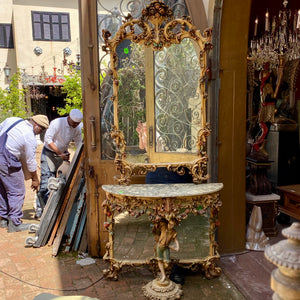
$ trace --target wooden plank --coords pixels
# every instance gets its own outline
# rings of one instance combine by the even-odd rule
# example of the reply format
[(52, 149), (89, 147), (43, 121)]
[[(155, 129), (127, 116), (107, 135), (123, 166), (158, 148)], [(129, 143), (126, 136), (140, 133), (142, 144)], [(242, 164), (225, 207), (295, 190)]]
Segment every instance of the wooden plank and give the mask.
[(77, 230), (76, 235), (74, 240), (73, 249), (71, 250), (76, 251), (77, 251), (81, 240), (84, 229), (84, 228), (86, 221), (86, 204), (87, 206), (86, 200), (83, 205), (82, 212), (82, 214), (81, 214)]
[(87, 226), (84, 226), (84, 228), (81, 239), (78, 251), (81, 252), (86, 253), (88, 249), (87, 236)]
[(56, 256), (57, 255), (63, 235), (64, 234), (68, 219), (75, 199), (77, 192), (77, 190), (83, 175), (83, 169), (80, 164), (80, 166), (77, 175), (78, 176), (74, 176), (75, 180), (74, 181), (74, 185), (72, 186), (70, 195), (67, 201), (66, 207), (62, 216), (62, 218), (58, 228), (56, 236), (53, 242), (52, 256)]
[(70, 247), (73, 241), (73, 239), (75, 235), (76, 230), (78, 226), (79, 221), (83, 206), (85, 199), (85, 187), (84, 180), (82, 180), (81, 182), (80, 189), (77, 191), (80, 193), (78, 199), (77, 207), (76, 210), (75, 215), (72, 221), (72, 225), (69, 234), (68, 232), (69, 237), (66, 242), (66, 246), (64, 252), (68, 252), (70, 251)]
[[(49, 218), (49, 212), (45, 213), (46, 218), (47, 216), (46, 224), (44, 224), (46, 228), (46, 231), (44, 231), (43, 237), (39, 238), (38, 239), (34, 245), (34, 247), (37, 247), (44, 246), (47, 242), (51, 233), (51, 231), (56, 220), (58, 214), (61, 208), (61, 207), (69, 186), (78, 163), (78, 159), (82, 156), (83, 144), (81, 144), (77, 149), (70, 165), (70, 167), (67, 173), (66, 177), (61, 174), (60, 177), (65, 179), (65, 184), (63, 188), (60, 192), (59, 197), (55, 195), (55, 201), (51, 200), (49, 204), (51, 208), (51, 218)], [(47, 203), (47, 205), (49, 201), (48, 199)]]
[(69, 168), (66, 176), (67, 180), (67, 185), (72, 178), (75, 170), (75, 168), (79, 163), (79, 161), (81, 157), (83, 150), (84, 145), (82, 142), (77, 148), (71, 161), (70, 166)]
[(39, 228), (36, 233), (36, 238), (37, 238), (33, 245), (33, 247), (40, 247), (45, 245), (45, 241), (48, 237), (49, 228), (51, 228), (51, 220), (55, 217), (55, 213), (59, 204), (66, 182), (65, 178), (62, 174), (62, 176), (58, 178), (58, 189), (56, 190), (51, 191), (50, 196), (44, 209), (44, 210), (40, 223)]
[[(86, 224), (87, 216), (87, 209), (86, 204), (83, 211), (82, 217), (78, 231), (77, 236), (75, 240), (75, 244), (73, 250), (75, 251), (79, 250), (77, 251), (85, 252), (87, 249), (87, 228)], [(82, 250), (83, 249), (85, 250)]]
[(85, 201), (81, 218), (77, 232), (73, 248), (73, 251), (77, 251), (80, 246), (84, 234), (85, 234), (86, 244), (87, 242), (87, 228), (86, 224), (87, 220), (87, 204)]
[(76, 172), (79, 168), (80, 170), (80, 165), (78, 162), (83, 156), (83, 143), (81, 143), (76, 150), (76, 151), (72, 160), (66, 176), (66, 182), (62, 190), (62, 192), (58, 200), (57, 205), (54, 205), (54, 211), (51, 219), (48, 218), (49, 224), (46, 231), (40, 246), (42, 246), (46, 245), (52, 230), (55, 222), (60, 211), (64, 200), (68, 191), (69, 186), (73, 179), (74, 172)]
[(57, 217), (54, 224), (51, 235), (48, 242), (48, 246), (51, 246), (55, 237), (58, 228), (61, 220), (71, 192), (78, 172), (83, 160), (83, 144), (79, 147), (78, 147), (75, 153), (70, 166), (67, 176), (68, 179), (66, 185), (67, 190)]

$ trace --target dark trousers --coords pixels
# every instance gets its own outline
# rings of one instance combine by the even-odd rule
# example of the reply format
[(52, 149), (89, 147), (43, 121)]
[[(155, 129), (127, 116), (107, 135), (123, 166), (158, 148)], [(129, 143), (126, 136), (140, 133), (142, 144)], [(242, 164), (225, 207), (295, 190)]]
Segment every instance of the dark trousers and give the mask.
[(24, 203), (25, 193), (25, 189), (24, 176), (20, 161), (6, 149), (6, 143), (7, 133), (0, 136), (0, 215), (2, 218), (9, 219), (16, 225), (18, 225), (22, 223), (21, 219), (23, 216), (22, 208)]
[(43, 209), (47, 202), (50, 192), (48, 189), (48, 182), (49, 178), (54, 177), (56, 177), (56, 174), (57, 170), (62, 163), (63, 162), (62, 158), (61, 158), (53, 152), (44, 147), (43, 148), (41, 155), (41, 175), (40, 184), (37, 201), (36, 202), (36, 206), (37, 210), (39, 209)]

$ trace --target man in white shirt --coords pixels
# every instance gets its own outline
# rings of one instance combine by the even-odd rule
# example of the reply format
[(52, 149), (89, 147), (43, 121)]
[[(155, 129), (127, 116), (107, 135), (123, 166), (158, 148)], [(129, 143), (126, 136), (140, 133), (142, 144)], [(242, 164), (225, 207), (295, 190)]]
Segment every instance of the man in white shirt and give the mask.
[(0, 228), (8, 228), (8, 232), (12, 232), (28, 230), (30, 224), (23, 224), (21, 220), (23, 214), (22, 209), (25, 196), (25, 190), (24, 175), (21, 161), (24, 163), (30, 173), (32, 182), (31, 186), (33, 190), (37, 190), (39, 186), (39, 180), (37, 174), (36, 152), (37, 142), (35, 135), (39, 134), (50, 125), (47, 117), (43, 115), (37, 115), (26, 121), (17, 117), (9, 117), (0, 124), (0, 218)]
[(60, 167), (64, 160), (69, 160), (69, 155), (68, 148), (71, 141), (75, 141), (75, 147), (78, 147), (82, 141), (82, 134), (81, 127), (78, 125), (81, 123), (83, 116), (80, 110), (74, 108), (67, 117), (62, 117), (52, 120), (46, 132), (44, 139), (44, 145), (41, 157), (41, 176), (40, 187), (36, 204), (36, 211), (35, 218), (39, 219), (42, 214), (43, 208), (46, 204), (50, 193), (47, 187), (49, 178), (52, 177), (56, 177), (57, 169)]

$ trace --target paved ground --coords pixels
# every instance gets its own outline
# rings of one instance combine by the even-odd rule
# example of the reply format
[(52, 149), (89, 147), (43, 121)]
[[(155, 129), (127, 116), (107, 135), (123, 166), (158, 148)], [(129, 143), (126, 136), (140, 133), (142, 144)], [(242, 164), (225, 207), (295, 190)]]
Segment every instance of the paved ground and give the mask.
[[(109, 281), (102, 278), (102, 271), (108, 267), (108, 264), (99, 258), (95, 259), (93, 264), (87, 265), (81, 265), (77, 263), (82, 261), (76, 253), (67, 254), (60, 254), (56, 257), (52, 257), (52, 248), (47, 246), (39, 248), (25, 247), (25, 239), (33, 234), (27, 232), (7, 233), (6, 229), (0, 229), (0, 300), (32, 300), (43, 295), (47, 298), (47, 294), (59, 296), (83, 295), (103, 300), (119, 299), (123, 300), (130, 299), (145, 299), (142, 291), (142, 287), (149, 282), (154, 279), (153, 274), (145, 267), (131, 268), (123, 268), (118, 281)], [(185, 277), (185, 282), (183, 286), (183, 295), (181, 299), (193, 300), (204, 299), (216, 300), (223, 299), (239, 300), (244, 298), (227, 277), (223, 274), (218, 278), (212, 280), (208, 280), (200, 273), (187, 273)], [(31, 191), (30, 186), (31, 181), (26, 181), (26, 196), (23, 209), (25, 223), (38, 223), (34, 218), (34, 202), (35, 192)], [(38, 161), (42, 147), (39, 145), (37, 153)]]
[[(122, 300), (131, 299), (139, 300), (146, 299), (143, 294), (142, 287), (155, 278), (153, 274), (145, 267), (132, 268), (124, 267), (121, 272), (118, 281), (110, 281), (102, 278), (102, 272), (109, 265), (100, 258), (95, 258), (93, 263), (89, 265), (81, 265), (77, 263), (83, 261), (76, 253), (60, 254), (56, 257), (52, 257), (52, 248), (47, 246), (40, 248), (25, 247), (25, 239), (33, 234), (27, 232), (9, 233), (4, 229), (0, 229), (0, 300), (49, 300), (49, 294), (57, 296), (73, 296), (69, 299), (74, 299), (75, 295), (87, 296), (101, 300), (107, 300), (118, 299)], [(196, 300), (200, 299), (219, 300), (260, 300), (271, 299), (272, 292), (270, 288), (270, 274), (274, 266), (266, 261), (262, 252), (252, 252), (239, 255), (222, 256), (220, 263), (224, 273), (218, 278), (208, 280), (200, 273), (186, 273), (183, 288), (182, 300)], [(24, 206), (24, 223), (38, 223), (34, 218), (34, 211), (33, 207), (35, 194), (30, 188), (30, 181), (26, 182), (27, 190)], [(37, 159), (39, 160), (41, 145), (37, 153)]]
[[(24, 240), (28, 234), (24, 233), (12, 233), (8, 234), (4, 229), (0, 229), (0, 246), (1, 250), (0, 257), (0, 299), (7, 300), (13, 300), (22, 299), (31, 300), (43, 293), (50, 293), (54, 295), (83, 295), (107, 300), (114, 299), (145, 299), (142, 292), (142, 287), (147, 283), (153, 279), (153, 275), (144, 267), (132, 269), (124, 269), (121, 273), (118, 281), (108, 281), (102, 279), (102, 270), (108, 266), (100, 259), (96, 259), (94, 264), (83, 266), (76, 264), (77, 258), (70, 255), (66, 256), (59, 256), (56, 258), (51, 257), (51, 248), (46, 246), (42, 248), (24, 248)], [(204, 279), (201, 274), (189, 274), (183, 287), (184, 293), (183, 299), (244, 299), (232, 284), (228, 281), (224, 275), (217, 279), (211, 280)]]
[[(31, 235), (27, 232), (9, 233), (4, 229), (0, 229), (0, 299), (5, 300), (31, 300), (43, 293), (49, 293), (55, 295), (82, 295), (106, 300), (117, 299), (133, 299), (137, 300), (145, 298), (142, 291), (142, 287), (154, 278), (152, 274), (146, 267), (132, 268), (124, 268), (120, 274), (118, 281), (109, 281), (102, 278), (102, 270), (107, 268), (107, 264), (101, 259), (95, 259), (95, 263), (88, 265), (81, 265), (76, 263), (79, 259), (75, 253), (66, 255), (61, 254), (56, 257), (52, 257), (52, 248), (47, 246), (40, 248), (29, 248), (25, 247), (25, 238)], [(186, 274), (185, 281), (183, 288), (184, 293), (182, 299), (196, 300), (201, 299), (217, 300), (222, 299), (235, 299), (239, 300), (244, 298), (223, 273), (219, 278), (208, 280), (203, 277), (201, 273), (191, 273)]]
[[(27, 232), (7, 233), (6, 229), (0, 228), (0, 299), (5, 300), (33, 300), (39, 295), (46, 293), (59, 296), (66, 295), (82, 295), (104, 300), (119, 299), (125, 300), (128, 299), (145, 299), (142, 291), (142, 287), (153, 279), (153, 275), (146, 267), (130, 268), (123, 268), (118, 281), (109, 281), (102, 278), (102, 270), (107, 268), (108, 264), (101, 259), (97, 258), (93, 264), (83, 266), (77, 263), (83, 261), (78, 257), (77, 253), (65, 254), (60, 253), (57, 257), (52, 257), (52, 248), (47, 246), (39, 248), (25, 247), (25, 239), (33, 234)], [(244, 298), (234, 286), (228, 278), (223, 274), (218, 278), (211, 280), (205, 279), (201, 273), (187, 273), (183, 287), (184, 293), (182, 299), (196, 300), (201, 299), (208, 299), (212, 300), (227, 299), (239, 300)], [(24, 207), (24, 222), (28, 222), (39, 223), (33, 219), (34, 215), (33, 203), (34, 193), (29, 191), (26, 197)]]

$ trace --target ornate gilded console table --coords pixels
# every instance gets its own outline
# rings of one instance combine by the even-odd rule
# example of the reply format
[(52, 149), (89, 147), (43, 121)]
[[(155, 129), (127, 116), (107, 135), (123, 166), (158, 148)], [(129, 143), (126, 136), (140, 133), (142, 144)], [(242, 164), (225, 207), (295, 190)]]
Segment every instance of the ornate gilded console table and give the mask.
[[(135, 253), (135, 258), (129, 258), (123, 253), (119, 254), (114, 250), (118, 239), (123, 239), (126, 233), (129, 233), (127, 228), (119, 237), (116, 237), (116, 229), (119, 225), (121, 219), (132, 218), (135, 224), (135, 231), (139, 230), (137, 226), (139, 217), (146, 216), (150, 220), (148, 230), (157, 228), (158, 224), (164, 219), (168, 222), (172, 219), (178, 224), (182, 224), (189, 216), (201, 222), (184, 231), (179, 232), (181, 225), (177, 228), (181, 254), (171, 262), (195, 270), (200, 268), (204, 271), (207, 278), (212, 278), (220, 275), (221, 269), (215, 265), (215, 261), (219, 259), (219, 255), (217, 251), (217, 244), (215, 240), (215, 229), (219, 225), (218, 214), (221, 204), (219, 197), (219, 192), (223, 187), (223, 183), (216, 183), (200, 184), (188, 183), (186, 184), (137, 184), (125, 186), (123, 185), (103, 185), (102, 187), (106, 194), (106, 198), (103, 204), (106, 216), (105, 227), (110, 233), (108, 242), (106, 246), (107, 251), (103, 259), (111, 262), (110, 269), (103, 271), (106, 277), (116, 280), (123, 265), (129, 265), (134, 266), (148, 264), (155, 268), (157, 260), (154, 255), (153, 247), (155, 243), (152, 235), (152, 244), (148, 250), (139, 251), (147, 254), (143, 257), (132, 249), (131, 253)], [(199, 234), (205, 249), (204, 253), (199, 245), (195, 247), (194, 255), (189, 255), (191, 248), (188, 243), (194, 241)], [(189, 241), (186, 241), (184, 236), (179, 236), (185, 233), (188, 235), (193, 235), (188, 237)], [(132, 247), (134, 247), (134, 236), (131, 234)], [(124, 249), (129, 246), (127, 239), (127, 244), (120, 248)], [(144, 239), (145, 244), (150, 244), (149, 240)], [(201, 226), (204, 226), (206, 232), (201, 231)], [(205, 224), (204, 219), (207, 223), (207, 227), (200, 224)], [(184, 250), (188, 250), (186, 257)], [(144, 232), (143, 237), (147, 234)], [(185, 243), (181, 244), (180, 240)]]
[[(120, 175), (119, 185), (102, 185), (106, 195), (103, 205), (106, 218), (104, 226), (109, 232), (104, 259), (110, 262), (110, 268), (103, 271), (106, 278), (117, 279), (122, 266), (148, 264), (156, 274), (158, 268), (161, 276), (143, 287), (145, 296), (152, 300), (179, 299), (181, 292), (180, 287), (167, 278), (169, 269), (174, 263), (193, 270), (201, 268), (208, 279), (220, 275), (221, 270), (214, 264), (219, 257), (215, 237), (216, 228), (219, 224), (218, 215), (221, 204), (219, 193), (224, 184), (219, 183), (201, 184), (208, 179), (207, 168), (208, 162), (206, 141), (210, 133), (210, 127), (207, 121), (206, 111), (208, 96), (208, 53), (211, 48), (211, 30), (207, 30), (202, 34), (193, 24), (190, 17), (175, 18), (172, 9), (159, 0), (154, 0), (142, 10), (141, 18), (135, 18), (129, 14), (123, 21), (118, 31), (114, 35), (105, 28), (102, 32), (104, 43), (102, 50), (109, 54), (109, 75), (113, 83), (113, 92), (111, 98), (113, 102), (113, 123), (110, 127), (110, 135), (113, 140), (115, 151), (115, 164)], [(146, 175), (150, 172), (155, 172), (159, 168), (165, 168), (180, 175), (190, 174), (194, 183), (178, 184), (142, 184), (128, 185), (133, 175)], [(117, 47), (128, 50), (129, 44), (131, 53), (125, 59), (118, 54)], [(127, 74), (134, 69), (135, 76), (130, 79)], [(130, 90), (134, 96), (124, 97)], [(135, 153), (137, 146), (142, 153)]]

